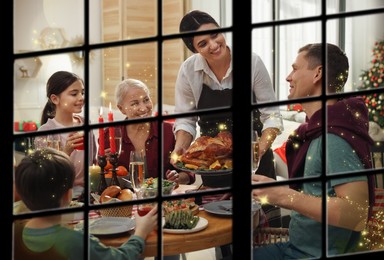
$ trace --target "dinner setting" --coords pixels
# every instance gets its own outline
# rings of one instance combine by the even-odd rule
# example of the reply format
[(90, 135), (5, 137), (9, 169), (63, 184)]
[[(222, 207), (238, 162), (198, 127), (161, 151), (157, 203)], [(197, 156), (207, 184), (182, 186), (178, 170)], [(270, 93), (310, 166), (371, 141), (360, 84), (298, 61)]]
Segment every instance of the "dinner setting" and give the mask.
[(10, 120), (6, 119), (4, 139), (12, 142), (13, 162), (7, 157), (4, 162), (12, 168), (12, 176), (5, 175), (3, 189), (12, 201), (5, 204), (6, 223), (4, 248), (14, 260), (56, 259), (145, 260), (321, 259), (361, 254), (374, 254), (383, 250), (384, 156), (384, 44), (382, 29), (383, 0), (324, 1), (294, 0), (289, 1), (173, 0), (103, 0), (99, 1), (57, 0), (14, 0), (10, 7), (13, 19), (10, 32), (4, 39), (10, 42), (9, 73), (4, 73), (14, 90), (4, 110), (13, 112)]
[[(119, 166), (111, 162), (111, 150), (106, 149), (104, 153), (99, 151), (98, 156), (98, 164), (89, 167), (90, 181), (90, 200), (95, 204), (101, 204), (137, 200), (137, 204), (104, 208), (90, 212), (89, 227), (90, 234), (98, 237), (104, 245), (117, 247), (124, 243), (132, 234), (135, 228), (134, 211), (144, 217), (157, 203), (157, 201), (140, 203), (141, 199), (157, 198), (159, 189), (158, 184), (161, 183), (162, 196), (166, 197), (174, 195), (188, 194), (188, 197), (175, 199), (169, 197), (162, 204), (162, 212), (163, 252), (164, 256), (190, 252), (230, 244), (232, 240), (232, 200), (226, 200), (211, 202), (210, 198), (199, 193), (215, 188), (207, 187), (198, 182), (191, 184), (181, 184), (158, 177), (146, 177), (146, 157), (142, 152), (140, 160), (131, 151), (129, 169), (122, 170), (123, 166)], [(179, 157), (176, 164), (177, 169), (191, 171), (197, 175), (210, 175), (218, 177), (232, 173), (232, 135), (228, 132), (223, 132), (215, 138), (201, 136), (194, 141), (184, 155)], [(157, 231), (155, 230), (147, 236), (145, 250), (143, 255), (148, 257), (157, 255)], [(80, 220), (71, 224), (75, 230), (83, 230), (84, 221)], [(103, 143), (104, 138), (99, 138), (99, 147), (108, 147), (112, 145)], [(115, 141), (118, 152), (119, 144)], [(196, 196), (191, 197), (191, 193), (196, 193)], [(111, 180), (115, 177), (118, 182)], [(203, 200), (204, 197), (209, 200)], [(102, 134), (108, 130), (104, 130)]]

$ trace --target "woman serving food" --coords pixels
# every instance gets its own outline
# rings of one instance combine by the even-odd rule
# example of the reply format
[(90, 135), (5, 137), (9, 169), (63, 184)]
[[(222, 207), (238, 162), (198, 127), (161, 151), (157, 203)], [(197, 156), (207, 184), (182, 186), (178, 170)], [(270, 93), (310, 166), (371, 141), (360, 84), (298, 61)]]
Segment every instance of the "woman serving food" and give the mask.
[[(231, 106), (233, 86), (232, 81), (232, 49), (227, 45), (223, 32), (213, 32), (202, 35), (181, 37), (187, 48), (194, 54), (184, 61), (179, 70), (176, 82), (175, 97), (175, 113), (183, 113), (206, 109), (225, 107)], [(196, 136), (196, 122), (200, 128), (200, 136), (216, 137), (222, 131), (232, 132), (232, 113), (223, 113), (208, 114), (184, 118), (175, 119), (174, 131), (176, 138), (176, 142), (171, 159), (171, 164), (176, 164), (178, 160), (189, 147)], [(260, 133), (259, 153), (261, 160), (258, 172), (266, 175), (275, 178), (272, 151), (270, 147), (276, 136), (283, 129), (282, 120), (278, 107), (260, 107), (260, 117), (253, 117), (257, 121), (254, 125), (259, 127)], [(260, 57), (252, 53), (252, 86), (248, 86), (254, 97), (254, 103), (260, 103), (271, 102), (276, 100), (269, 75)], [(220, 28), (215, 19), (205, 12), (195, 10), (186, 14), (181, 21), (179, 29), (181, 33), (197, 31), (212, 30)], [(211, 187), (231, 187), (231, 175), (216, 177), (207, 175), (202, 176), (203, 185)]]

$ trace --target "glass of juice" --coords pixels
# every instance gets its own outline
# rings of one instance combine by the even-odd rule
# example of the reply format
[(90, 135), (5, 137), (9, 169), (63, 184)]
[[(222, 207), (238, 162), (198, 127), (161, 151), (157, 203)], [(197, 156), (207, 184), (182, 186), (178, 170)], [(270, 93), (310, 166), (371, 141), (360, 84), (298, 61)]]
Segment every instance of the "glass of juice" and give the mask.
[(138, 207), (137, 211), (138, 211), (139, 216), (144, 216), (156, 205), (153, 203), (146, 203), (144, 204), (139, 204)]

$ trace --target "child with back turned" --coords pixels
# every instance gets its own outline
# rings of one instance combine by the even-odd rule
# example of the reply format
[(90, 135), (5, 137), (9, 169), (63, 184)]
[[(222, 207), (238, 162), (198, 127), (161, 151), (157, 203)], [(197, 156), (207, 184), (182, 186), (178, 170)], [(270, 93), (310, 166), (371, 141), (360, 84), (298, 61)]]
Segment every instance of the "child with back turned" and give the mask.
[[(68, 155), (63, 152), (50, 148), (37, 149), (32, 153), (24, 158), (16, 168), (15, 173), (15, 183), (18, 193), (28, 208), (32, 211), (44, 211), (69, 206), (72, 199), (72, 190), (75, 177), (75, 171), (74, 166)], [(83, 243), (84, 239), (84, 233), (70, 229), (61, 225), (61, 215), (45, 215), (31, 218), (25, 224), (19, 225), (15, 224), (14, 259), (83, 259), (86, 248)], [(108, 247), (104, 245), (95, 237), (91, 235), (89, 242), (89, 249), (90, 259), (139, 259), (139, 255), (144, 251), (145, 240), (147, 236), (157, 225), (157, 206), (146, 215), (142, 217), (135, 213), (136, 228), (134, 234), (124, 244), (119, 247)]]

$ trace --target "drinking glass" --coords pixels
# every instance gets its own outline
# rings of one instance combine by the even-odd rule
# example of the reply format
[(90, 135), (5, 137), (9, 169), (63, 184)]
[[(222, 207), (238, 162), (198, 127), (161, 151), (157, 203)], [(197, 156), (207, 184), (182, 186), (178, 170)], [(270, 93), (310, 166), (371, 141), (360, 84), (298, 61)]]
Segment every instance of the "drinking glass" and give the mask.
[(47, 146), (51, 148), (53, 148), (57, 150), (62, 150), (61, 143), (61, 139), (60, 135), (48, 135), (46, 140), (47, 142)]
[(259, 166), (260, 161), (259, 150), (259, 137), (257, 131), (255, 131), (254, 134), (252, 142), (252, 171), (254, 174), (257, 170)]
[(145, 167), (146, 169), (145, 155), (144, 151), (131, 151), (130, 154), (129, 175), (130, 174), (132, 184), (134, 191), (138, 194), (143, 184), (145, 177)]
[(121, 152), (122, 146), (122, 133), (120, 128), (116, 128), (114, 129), (115, 135), (115, 140), (116, 152), (119, 158)]

